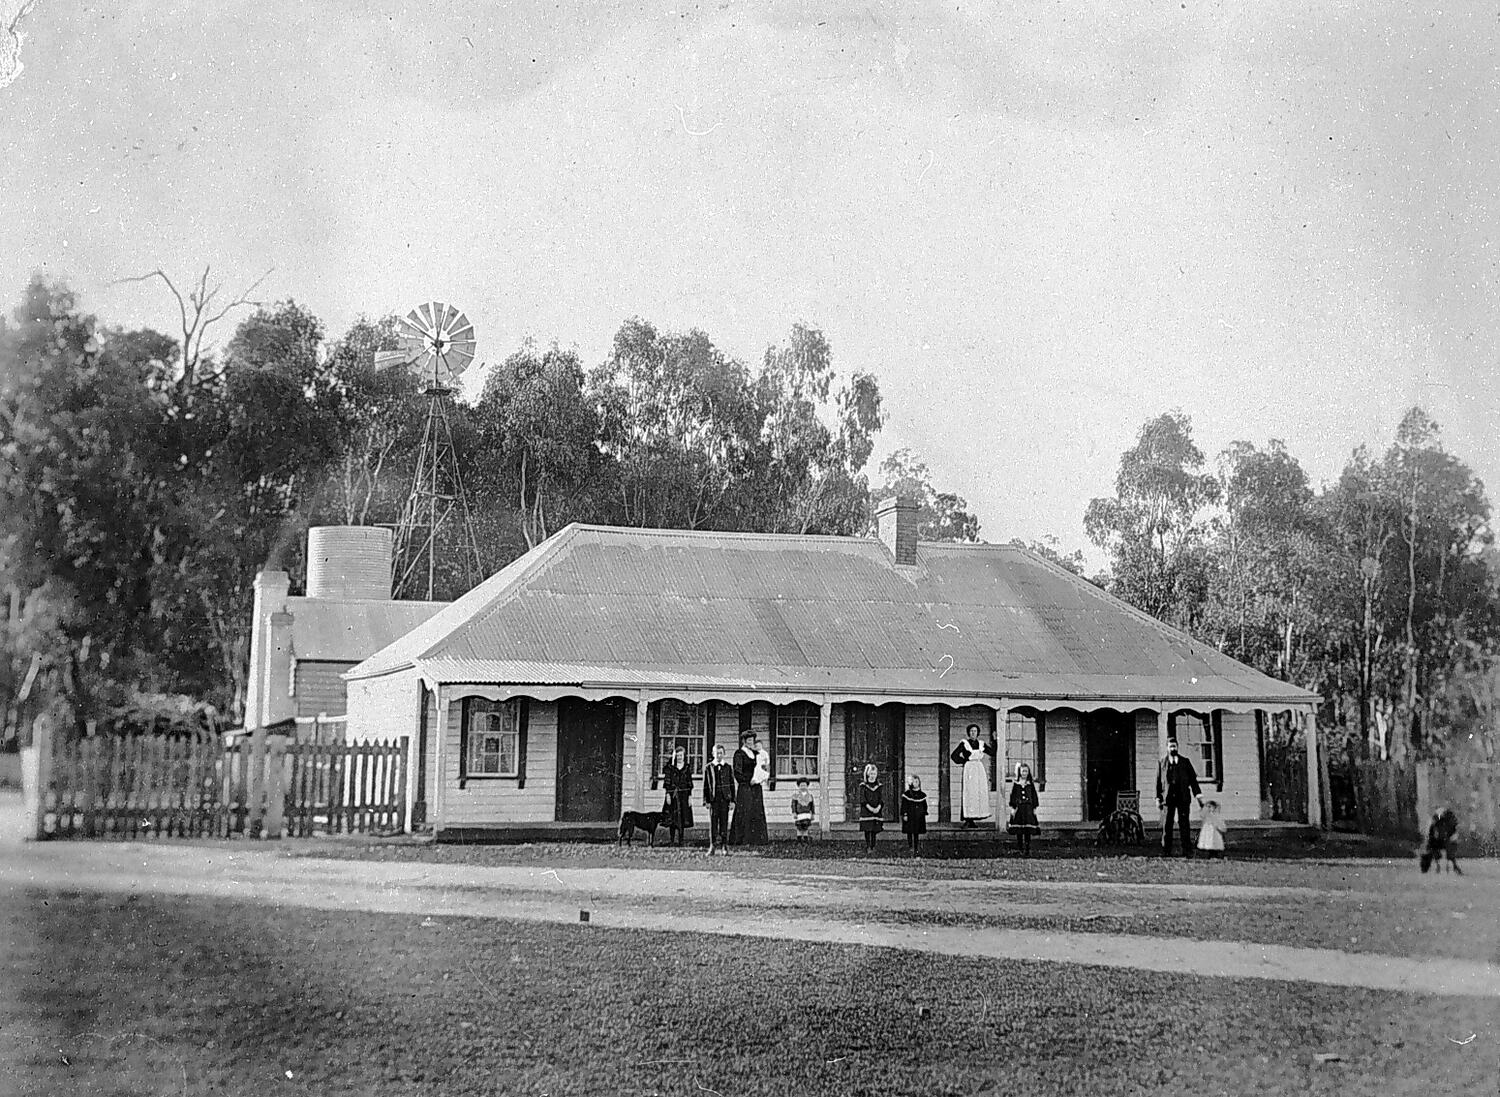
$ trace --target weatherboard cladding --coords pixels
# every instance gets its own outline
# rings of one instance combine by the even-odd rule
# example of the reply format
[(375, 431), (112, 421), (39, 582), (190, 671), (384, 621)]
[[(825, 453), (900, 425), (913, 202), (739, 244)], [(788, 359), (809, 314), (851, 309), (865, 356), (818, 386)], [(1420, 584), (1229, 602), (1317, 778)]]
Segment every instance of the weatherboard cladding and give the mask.
[(916, 568), (899, 571), (882, 543), (863, 539), (633, 530), (571, 525), (350, 674), (359, 678), (417, 662), (435, 680), (768, 689), (1120, 698), (1181, 697), (1307, 700), (1311, 695), (1276, 681), (1152, 620), (1054, 565), (1014, 546), (921, 545)]

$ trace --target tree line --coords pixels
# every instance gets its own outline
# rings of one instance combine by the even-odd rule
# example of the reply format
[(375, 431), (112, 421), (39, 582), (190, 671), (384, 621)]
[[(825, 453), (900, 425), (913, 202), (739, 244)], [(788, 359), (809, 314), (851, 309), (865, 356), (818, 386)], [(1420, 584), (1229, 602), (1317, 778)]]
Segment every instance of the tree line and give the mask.
[[(257, 306), (240, 297), (218, 308), (206, 277), (182, 294), (161, 274), (182, 307), (179, 335), (111, 327), (86, 314), (68, 288), (34, 278), (10, 320), (0, 320), (0, 706), (11, 741), (43, 710), (65, 724), (129, 711), (170, 722), (204, 710), (232, 722), (242, 713), (254, 574), (269, 563), (300, 575), (307, 525), (395, 523), (408, 490), (426, 409), (409, 372), (373, 368), (376, 351), (397, 348), (396, 319), (360, 320), (334, 340), (313, 313), (292, 301)], [(1235, 442), (1210, 464), (1181, 411), (1150, 418), (1121, 459), (1113, 495), (1088, 504), (1083, 531), (1109, 562), (1091, 581), (1233, 657), (1322, 696), (1321, 722), (1338, 754), (1404, 758), (1470, 749), (1493, 761), (1500, 700), (1500, 577), (1483, 486), (1470, 468), (1443, 448), (1437, 424), (1413, 408), (1383, 453), (1356, 450), (1335, 482), (1317, 488), (1283, 443)], [(895, 491), (917, 499), (924, 540), (978, 540), (980, 524), (962, 496), (937, 489), (923, 460), (905, 448), (866, 472), (885, 418), (878, 383), (869, 373), (838, 374), (824, 334), (799, 323), (753, 367), (718, 348), (703, 331), (671, 332), (635, 317), (622, 324), (602, 362), (587, 365), (574, 350), (526, 342), (486, 372), (478, 398), (454, 403), (452, 425), (488, 574), (572, 521), (648, 527), (858, 535), (870, 533), (875, 500)], [(437, 597), (455, 598), (465, 586), (456, 543), (440, 547)], [(1051, 538), (1028, 547), (1080, 575), (1086, 561)], [(237, 321), (220, 350), (205, 345), (209, 324)]]
[(1190, 419), (1178, 410), (1149, 419), (1120, 463), (1113, 496), (1093, 499), (1085, 515), (1085, 533), (1108, 554), (1109, 568), (1095, 580), (1138, 607), (1270, 675), (1316, 691), (1323, 699), (1320, 721), (1336, 754), (1346, 758), (1389, 757), (1399, 760), (1459, 754), (1494, 762), (1500, 699), (1496, 657), (1500, 646), (1500, 570), (1484, 488), (1472, 469), (1444, 448), (1437, 424), (1419, 407), (1404, 415), (1392, 443), (1379, 455), (1358, 448), (1333, 483), (1317, 488), (1283, 443), (1234, 442), (1211, 467), (1193, 440)]
[[(114, 328), (85, 313), (67, 287), (33, 278), (11, 320), (0, 320), (0, 580), (4, 591), (0, 694), (8, 741), (43, 710), (64, 726), (128, 716), (180, 722), (184, 713), (214, 713), (232, 723), (243, 711), (254, 576), (269, 564), (301, 574), (305, 528), (323, 523), (394, 524), (409, 490), (427, 407), (410, 372), (374, 368), (376, 351), (398, 348), (396, 318), (362, 319), (334, 340), (312, 312), (292, 301), (257, 306), (242, 296), (222, 305), (206, 276), (182, 290), (156, 271), (181, 307), (181, 334)], [(868, 532), (874, 498), (896, 489), (918, 498), (926, 536), (974, 540), (979, 526), (961, 496), (933, 489), (926, 465), (907, 449), (886, 458), (873, 485), (866, 471), (885, 417), (876, 378), (867, 373), (837, 374), (827, 338), (799, 323), (753, 367), (720, 350), (703, 331), (671, 332), (635, 317), (622, 323), (604, 360), (588, 367), (572, 349), (527, 342), (487, 371), (477, 400), (453, 402), (450, 419), (487, 575), (572, 521), (649, 527), (852, 535)], [(465, 589), (457, 527), (445, 526), (435, 597), (451, 600)], [(205, 338), (219, 320), (237, 323), (217, 353)]]

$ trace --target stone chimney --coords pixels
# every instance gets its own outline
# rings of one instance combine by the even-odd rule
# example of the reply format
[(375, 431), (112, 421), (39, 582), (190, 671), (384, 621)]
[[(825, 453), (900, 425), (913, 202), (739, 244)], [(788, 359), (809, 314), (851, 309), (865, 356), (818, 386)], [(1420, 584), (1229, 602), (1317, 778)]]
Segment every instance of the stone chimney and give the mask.
[(898, 566), (916, 566), (917, 560), (919, 509), (915, 502), (905, 497), (890, 497), (881, 501), (875, 509), (880, 539), (892, 553)]

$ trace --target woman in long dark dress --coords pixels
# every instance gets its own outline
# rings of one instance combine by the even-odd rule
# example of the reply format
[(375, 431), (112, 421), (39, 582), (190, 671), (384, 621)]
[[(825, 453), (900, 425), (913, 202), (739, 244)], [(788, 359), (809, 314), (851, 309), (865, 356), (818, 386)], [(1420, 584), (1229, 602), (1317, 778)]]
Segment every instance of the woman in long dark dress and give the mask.
[(693, 771), (687, 761), (686, 749), (680, 746), (675, 749), (672, 759), (663, 766), (662, 785), (665, 791), (664, 812), (672, 844), (682, 845), (686, 831), (694, 826), (691, 799), (693, 788)]
[(876, 836), (883, 828), (883, 792), (878, 780), (878, 770), (874, 764), (866, 764), (864, 771), (864, 780), (858, 791), (860, 805), (859, 826), (864, 833), (867, 851), (873, 851), (876, 844)]
[(1023, 762), (1017, 765), (1016, 776), (1010, 796), (1011, 815), (1007, 830), (1017, 835), (1018, 848), (1024, 856), (1029, 856), (1032, 836), (1040, 831), (1036, 812), (1039, 805), (1039, 796), (1031, 775), (1030, 765)]
[(762, 786), (754, 782), (757, 758), (752, 731), (741, 735), (741, 748), (735, 752), (732, 763), (736, 787), (734, 814), (730, 826), (729, 845), (766, 845), (769, 841)]

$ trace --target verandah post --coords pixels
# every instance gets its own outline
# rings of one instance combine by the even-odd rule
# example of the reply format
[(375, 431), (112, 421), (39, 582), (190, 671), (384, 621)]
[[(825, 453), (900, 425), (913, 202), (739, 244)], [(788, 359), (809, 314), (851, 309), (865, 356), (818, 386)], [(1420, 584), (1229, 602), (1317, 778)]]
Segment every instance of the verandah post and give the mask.
[(642, 692), (636, 701), (636, 724), (634, 758), (635, 772), (633, 802), (635, 811), (645, 811), (648, 729), (648, 712), (649, 698)]
[(1324, 827), (1322, 807), (1317, 719), (1315, 710), (1310, 707), (1303, 712), (1307, 785), (1307, 821), (1311, 826)]
[(434, 689), (435, 706), (434, 751), (435, 780), (434, 785), (434, 802), (430, 822), (435, 837), (442, 828), (445, 820), (447, 778), (448, 698), (442, 684), (437, 684)]
[(1005, 796), (1005, 782), (1007, 769), (1006, 750), (1006, 734), (1010, 705), (1008, 699), (1001, 698), (992, 715), (995, 724), (992, 730), (994, 735), (995, 767), (994, 812), (997, 837), (1004, 834), (1007, 819), (1006, 810), (1008, 803)]
[(830, 771), (832, 720), (832, 703), (825, 698), (819, 705), (820, 718), (818, 771), (819, 775), (819, 820), (821, 832), (826, 836), (830, 833), (832, 821), (830, 814), (832, 775)]

